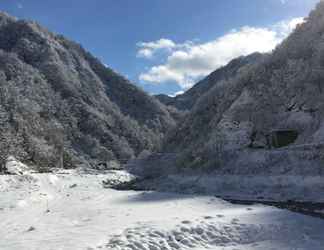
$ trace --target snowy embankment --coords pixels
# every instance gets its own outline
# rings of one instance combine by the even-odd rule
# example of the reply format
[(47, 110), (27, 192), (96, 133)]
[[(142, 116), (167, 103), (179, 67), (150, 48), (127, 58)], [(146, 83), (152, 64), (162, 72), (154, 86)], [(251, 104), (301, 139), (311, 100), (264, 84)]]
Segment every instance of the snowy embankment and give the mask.
[(130, 250), (221, 249), (323, 249), (324, 239), (322, 233), (324, 229), (324, 220), (314, 218), (271, 207), (256, 205), (247, 206), (230, 204), (222, 200), (209, 196), (199, 197), (192, 195), (186, 195), (152, 192), (118, 191), (102, 188), (102, 181), (108, 179), (120, 179), (127, 180), (131, 177), (127, 173), (117, 171), (98, 175), (80, 174), (76, 172), (46, 174), (0, 175), (0, 250), (21, 250), (98, 249)]
[(307, 202), (324, 203), (324, 177), (320, 176), (281, 175), (274, 176), (256, 175), (258, 176), (246, 175), (217, 175), (211, 174), (189, 175), (172, 174), (164, 177), (144, 181), (137, 185), (141, 188), (158, 190), (164, 192), (198, 193), (209, 195), (213, 195), (227, 199), (253, 201), (253, 200), (282, 202), (289, 201), (296, 201)]
[(207, 170), (186, 168), (178, 169), (176, 162), (179, 157), (175, 154), (155, 154), (146, 158), (133, 160), (129, 162), (127, 169), (131, 172), (142, 177), (143, 181), (136, 184), (139, 189), (152, 190), (167, 192), (177, 192), (189, 194), (194, 193), (209, 195), (213, 195), (227, 199), (238, 200), (245, 200), (282, 201), (294, 201), (324, 203), (324, 162), (323, 160), (324, 144), (311, 144), (272, 150), (250, 150), (234, 151), (227, 154), (223, 166)]

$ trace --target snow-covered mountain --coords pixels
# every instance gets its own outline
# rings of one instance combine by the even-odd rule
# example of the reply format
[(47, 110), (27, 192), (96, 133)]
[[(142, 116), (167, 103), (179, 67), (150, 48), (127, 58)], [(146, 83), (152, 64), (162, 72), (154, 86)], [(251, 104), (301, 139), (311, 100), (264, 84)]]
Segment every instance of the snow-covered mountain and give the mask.
[(161, 102), (168, 106), (172, 106), (182, 111), (191, 110), (201, 96), (205, 95), (209, 91), (214, 87), (215, 83), (233, 78), (237, 74), (239, 73), (240, 69), (247, 65), (255, 64), (262, 60), (263, 55), (259, 53), (254, 53), (247, 56), (242, 56), (231, 61), (226, 65), (218, 69), (213, 72), (208, 76), (194, 85), (194, 86), (187, 91), (182, 94), (172, 97), (165, 95), (161, 94), (156, 96)]
[[(323, 99), (324, 62), (324, 3), (320, 2), (317, 7), (303, 23), (271, 54), (254, 54), (236, 59), (214, 72), (185, 93), (175, 98), (158, 97), (160, 101), (148, 95), (104, 65), (79, 45), (59, 35), (53, 34), (34, 22), (19, 20), (2, 13), (0, 17), (0, 154), (3, 164), (9, 155), (28, 163), (35, 164), (40, 168), (71, 167), (82, 164), (93, 167), (113, 165), (137, 156), (144, 151), (159, 151), (161, 145), (164, 152), (177, 154), (176, 165), (185, 168), (205, 168), (224, 173), (251, 174), (255, 173), (272, 174), (322, 174), (324, 130), (323, 123), (324, 104)], [(175, 119), (179, 121), (177, 127)]]
[(72, 167), (76, 165), (85, 164), (92, 167), (111, 165), (125, 161), (136, 156), (144, 150), (152, 150), (158, 148), (166, 131), (176, 124), (163, 105), (153, 97), (148, 95), (124, 78), (105, 66), (78, 44), (68, 40), (62, 36), (54, 34), (34, 22), (16, 19), (4, 13), (0, 13), (0, 150), (1, 166), (9, 155), (42, 168), (63, 167)]
[(323, 174), (324, 109), (324, 3), (322, 0), (316, 8), (292, 34), (270, 54), (266, 55), (256, 64), (247, 64), (239, 69), (230, 77), (215, 80), (209, 90), (200, 97), (189, 113), (169, 135), (165, 145), (165, 152), (179, 153), (177, 164), (181, 167), (207, 168), (222, 173), (253, 174), (261, 173), (266, 174)]

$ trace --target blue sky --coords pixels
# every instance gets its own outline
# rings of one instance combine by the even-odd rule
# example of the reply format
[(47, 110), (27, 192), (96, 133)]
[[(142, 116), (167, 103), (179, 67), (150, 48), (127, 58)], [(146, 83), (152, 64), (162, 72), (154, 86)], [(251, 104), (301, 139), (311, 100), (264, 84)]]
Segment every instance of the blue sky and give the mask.
[(150, 93), (160, 93), (173, 94), (181, 92), (190, 87), (197, 81), (236, 56), (248, 54), (254, 51), (268, 52), (287, 35), (298, 22), (302, 21), (301, 17), (305, 17), (319, 0), (169, 0), (35, 0), (0, 0), (0, 9), (20, 18), (35, 20), (56, 33), (60, 33), (78, 42), (109, 66), (143, 88)]

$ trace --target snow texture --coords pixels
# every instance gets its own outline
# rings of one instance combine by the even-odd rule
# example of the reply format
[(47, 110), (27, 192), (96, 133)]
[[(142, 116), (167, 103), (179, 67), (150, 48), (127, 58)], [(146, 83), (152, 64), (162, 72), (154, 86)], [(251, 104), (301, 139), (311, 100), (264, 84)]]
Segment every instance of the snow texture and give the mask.
[(102, 187), (102, 181), (109, 179), (118, 179), (124, 181), (131, 177), (126, 173), (119, 171), (111, 171), (105, 174), (81, 174), (76, 171), (67, 171), (48, 174), (0, 175), (0, 250), (52, 250), (99, 249), (132, 250), (217, 249), (322, 249), (324, 238), (322, 234), (324, 227), (324, 220), (310, 217), (271, 207), (260, 205), (234, 205), (212, 196), (182, 195), (178, 194), (154, 192), (116, 191)]

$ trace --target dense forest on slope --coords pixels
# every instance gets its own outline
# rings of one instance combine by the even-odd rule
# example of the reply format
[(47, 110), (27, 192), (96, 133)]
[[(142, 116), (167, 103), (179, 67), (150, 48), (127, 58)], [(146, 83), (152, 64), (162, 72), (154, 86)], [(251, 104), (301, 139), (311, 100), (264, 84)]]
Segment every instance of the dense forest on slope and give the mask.
[(55, 167), (71, 167), (78, 164), (90, 164), (91, 167), (124, 161), (136, 156), (144, 150), (153, 150), (158, 148), (166, 131), (176, 124), (165, 107), (158, 100), (148, 95), (124, 78), (105, 66), (97, 59), (87, 52), (79, 45), (59, 35), (54, 34), (34, 22), (16, 19), (4, 13), (0, 13), (0, 152), (2, 164), (9, 155), (13, 155), (23, 161), (28, 161), (42, 168)]

